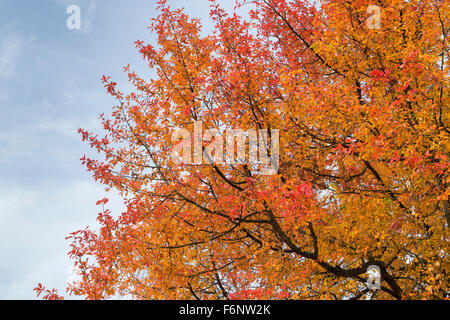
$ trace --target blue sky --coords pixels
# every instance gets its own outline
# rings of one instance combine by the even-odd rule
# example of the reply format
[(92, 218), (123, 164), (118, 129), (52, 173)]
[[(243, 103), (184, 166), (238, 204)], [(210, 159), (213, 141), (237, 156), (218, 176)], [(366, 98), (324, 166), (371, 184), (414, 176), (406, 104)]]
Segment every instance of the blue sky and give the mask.
[[(105, 192), (102, 186), (94, 182), (79, 161), (83, 154), (93, 154), (76, 132), (80, 127), (101, 133), (98, 118), (99, 113), (108, 113), (115, 102), (107, 95), (100, 82), (101, 75), (109, 75), (123, 88), (127, 87), (126, 75), (122, 71), (122, 67), (130, 63), (140, 74), (148, 77), (152, 75), (139, 55), (133, 44), (135, 40), (154, 42), (155, 35), (147, 29), (151, 17), (156, 17), (156, 0), (43, 0), (39, 1), (19, 0), (1, 0), (0, 5), (0, 182), (0, 299), (35, 299), (33, 289), (39, 281), (64, 293), (65, 283), (71, 276), (71, 262), (67, 256), (69, 244), (64, 238), (71, 232), (89, 225), (94, 227), (98, 209), (94, 203), (105, 196), (110, 198), (109, 209), (118, 214), (124, 209), (118, 195)], [(208, 14), (208, 0), (203, 0), (168, 1), (172, 6), (185, 7), (189, 14), (205, 19)], [(65, 26), (68, 15), (65, 10), (71, 3), (81, 8), (81, 30), (70, 30)], [(225, 7), (232, 8), (235, 1), (223, 0)]]

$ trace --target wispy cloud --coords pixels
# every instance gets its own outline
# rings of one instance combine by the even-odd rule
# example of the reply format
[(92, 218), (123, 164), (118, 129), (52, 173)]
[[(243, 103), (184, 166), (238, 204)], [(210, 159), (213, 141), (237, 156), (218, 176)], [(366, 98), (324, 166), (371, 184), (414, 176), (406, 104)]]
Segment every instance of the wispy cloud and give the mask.
[(85, 33), (90, 33), (92, 30), (92, 22), (94, 18), (96, 10), (96, 3), (94, 0), (90, 2), (84, 15), (82, 15), (82, 22), (81, 31)]
[(0, 29), (0, 76), (4, 78), (10, 77), (14, 72), (18, 61), (24, 52), (26, 48), (30, 45), (34, 38), (26, 38), (21, 36), (13, 31), (11, 24)]

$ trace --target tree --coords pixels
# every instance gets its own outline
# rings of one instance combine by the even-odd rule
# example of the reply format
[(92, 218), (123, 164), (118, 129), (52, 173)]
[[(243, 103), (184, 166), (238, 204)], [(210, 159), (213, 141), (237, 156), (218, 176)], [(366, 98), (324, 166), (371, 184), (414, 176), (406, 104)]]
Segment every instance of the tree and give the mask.
[[(158, 76), (148, 81), (140, 77), (128, 66), (124, 68), (136, 92), (122, 93), (109, 77), (103, 77), (104, 88), (118, 101), (110, 119), (100, 116), (106, 133), (104, 138), (80, 129), (81, 137), (104, 156), (103, 160), (83, 157), (82, 162), (99, 182), (120, 192), (126, 200), (127, 210), (117, 220), (104, 208), (98, 217), (100, 231), (82, 230), (70, 235), (73, 242), (70, 254), (82, 276), (81, 281), (67, 288), (70, 293), (96, 300), (118, 294), (143, 299), (219, 299), (224, 298), (287, 299), (448, 299), (448, 227), (450, 223), (449, 178), (448, 58), (449, 2), (433, 0), (348, 1), (328, 0), (318, 5), (303, 0), (247, 0), (236, 3), (249, 14), (228, 14), (214, 1), (210, 2), (214, 33), (203, 35), (200, 21), (159, 1), (160, 14), (149, 27), (157, 36), (157, 47), (136, 40), (136, 47)], [(210, 160), (198, 165), (192, 161), (174, 162), (172, 151), (180, 139), (173, 139), (175, 132), (192, 133), (200, 121), (202, 126), (222, 135), (225, 129), (267, 130), (270, 140), (274, 128), (279, 130), (279, 164), (276, 175), (255, 174), (261, 163), (226, 163), (220, 160), (219, 151), (208, 153), (208, 139), (221, 142), (217, 134), (213, 139), (204, 132), (199, 151)], [(367, 286), (367, 268), (377, 266), (382, 274), (380, 291)], [(195, 135), (189, 134), (185, 150), (195, 149)], [(274, 154), (273, 146), (266, 144), (267, 154)], [(367, 23), (379, 17), (379, 25)], [(59, 296), (49, 290), (50, 298)], [(105, 208), (106, 199), (98, 202)]]

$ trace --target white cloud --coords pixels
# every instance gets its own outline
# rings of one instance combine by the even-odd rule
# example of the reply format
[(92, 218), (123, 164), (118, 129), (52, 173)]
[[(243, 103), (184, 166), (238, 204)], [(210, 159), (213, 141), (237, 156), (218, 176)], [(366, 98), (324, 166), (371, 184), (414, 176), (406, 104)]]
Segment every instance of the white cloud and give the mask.
[(101, 185), (87, 181), (79, 180), (53, 185), (43, 185), (33, 188), (28, 188), (21, 186), (0, 185), (0, 253), (0, 299), (29, 299), (35, 297), (33, 289), (40, 282), (50, 288), (57, 288), (62, 294), (67, 281), (76, 281), (76, 274), (68, 274), (67, 270), (71, 267), (71, 262), (67, 255), (69, 249), (69, 242), (64, 239), (69, 233), (89, 225), (94, 228), (98, 225), (95, 220), (100, 209), (94, 203), (105, 196), (109, 198), (108, 207), (114, 213), (122, 212), (124, 208), (119, 196), (112, 193), (106, 193)]

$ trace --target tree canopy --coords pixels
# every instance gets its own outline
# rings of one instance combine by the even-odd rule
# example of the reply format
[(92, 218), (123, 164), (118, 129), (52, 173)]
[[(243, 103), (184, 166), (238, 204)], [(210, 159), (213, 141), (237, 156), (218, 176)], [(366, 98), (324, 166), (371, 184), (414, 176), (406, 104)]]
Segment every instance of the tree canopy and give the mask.
[[(199, 19), (189, 17), (183, 10), (170, 8), (163, 0), (159, 2), (159, 16), (153, 20), (150, 29), (158, 38), (155, 46), (137, 40), (135, 45), (156, 76), (151, 79), (142, 78), (129, 66), (124, 68), (134, 92), (124, 93), (111, 78), (104, 76), (102, 80), (108, 93), (118, 100), (110, 117), (100, 115), (105, 134), (99, 135), (80, 129), (81, 136), (103, 156), (95, 160), (84, 156), (82, 161), (93, 177), (107, 188), (118, 190), (125, 200), (128, 209), (115, 219), (107, 209), (107, 199), (100, 200), (99, 230), (84, 229), (70, 234), (73, 243), (70, 253), (82, 279), (68, 287), (68, 292), (93, 300), (126, 294), (138, 299), (448, 299), (448, 229), (450, 222), (448, 54), (449, 2), (434, 0), (345, 1), (329, 0), (317, 2), (298, 0), (238, 0), (236, 13), (225, 12), (217, 1), (210, 1), (210, 14), (214, 27), (213, 32), (205, 32)], [(275, 174), (256, 174), (261, 164), (233, 161), (174, 162), (172, 149), (178, 143), (173, 134), (177, 129), (192, 133), (200, 121), (204, 132), (200, 152), (208, 149), (207, 128), (222, 134), (228, 129), (279, 131), (279, 160)], [(368, 266), (378, 266), (381, 274), (381, 288), (374, 291), (366, 285)], [(59, 298), (58, 294), (39, 285), (35, 290), (49, 298)], [(373, 21), (375, 12), (367, 9), (372, 5), (380, 9), (379, 21)]]

